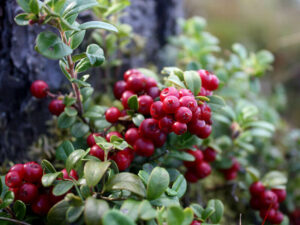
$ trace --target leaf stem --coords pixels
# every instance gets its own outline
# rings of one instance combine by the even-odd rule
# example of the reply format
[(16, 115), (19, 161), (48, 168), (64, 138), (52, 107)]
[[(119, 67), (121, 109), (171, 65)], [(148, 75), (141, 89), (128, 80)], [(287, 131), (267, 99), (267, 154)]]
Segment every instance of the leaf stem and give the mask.
[(5, 217), (0, 217), (0, 221), (1, 220), (12, 222), (16, 224), (23, 225), (30, 225), (30, 224), (25, 222), (14, 219), (9, 218)]

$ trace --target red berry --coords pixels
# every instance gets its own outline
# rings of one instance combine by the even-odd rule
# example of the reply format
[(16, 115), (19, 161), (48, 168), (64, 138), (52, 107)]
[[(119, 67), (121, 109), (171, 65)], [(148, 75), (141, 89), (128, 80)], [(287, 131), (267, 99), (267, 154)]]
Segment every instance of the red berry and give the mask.
[(72, 180), (72, 178), (76, 180), (78, 180), (78, 176), (76, 171), (73, 169), (71, 170), (69, 174), (68, 173), (66, 169), (64, 169), (61, 171), (63, 174), (63, 179), (70, 180)]
[(115, 107), (110, 107), (112, 108), (107, 109), (105, 113), (105, 117), (108, 122), (113, 123), (117, 122), (119, 118), (121, 115), (121, 113), (119, 109)]
[(213, 148), (209, 147), (207, 147), (203, 152), (204, 156), (204, 160), (207, 162), (214, 162), (216, 159), (217, 153)]
[(123, 171), (129, 167), (131, 162), (131, 157), (128, 151), (118, 151), (112, 158), (116, 163), (120, 171)]
[(119, 81), (115, 83), (113, 91), (114, 92), (114, 96), (118, 99), (120, 99), (121, 98), (123, 93), (127, 90), (127, 84), (126, 82), (122, 80), (123, 81)]
[(19, 188), (9, 188), (9, 191), (12, 191), (14, 194), (14, 200), (18, 200), (20, 198), (18, 196)]
[(32, 211), (36, 214), (40, 215), (44, 215), (48, 213), (48, 212), (51, 207), (50, 203), (50, 199), (47, 194), (43, 194), (39, 196), (38, 197), (35, 202), (31, 205)]
[(121, 100), (122, 104), (126, 110), (128, 107), (128, 99), (135, 94), (131, 91), (125, 91), (122, 95)]
[(47, 96), (47, 92), (49, 89), (48, 84), (45, 82), (41, 80), (38, 80), (34, 81), (31, 85), (30, 90), (32, 95), (37, 98), (43, 98)]
[(13, 188), (19, 187), (22, 183), (22, 178), (18, 172), (16, 171), (10, 171), (12, 172), (8, 172), (5, 177), (5, 183), (8, 187)]
[(151, 116), (155, 119), (160, 119), (165, 116), (165, 113), (163, 109), (163, 103), (161, 101), (157, 101), (155, 102), (151, 105), (150, 112)]
[(175, 122), (174, 124), (173, 122), (172, 128), (173, 132), (178, 135), (181, 135), (187, 132), (187, 125), (184, 123), (179, 122)]
[(134, 160), (135, 155), (133, 149), (132, 149), (128, 147), (129, 148), (126, 148), (121, 152), (125, 153), (125, 151), (127, 155), (128, 154), (129, 155), (130, 163)]
[(277, 196), (279, 204), (280, 203), (284, 201), (286, 197), (286, 190), (284, 189), (272, 189), (271, 191), (275, 193)]
[(211, 119), (211, 110), (208, 104), (205, 103), (199, 106), (201, 110), (201, 113), (199, 119), (203, 120), (208, 121)]
[(260, 196), (261, 200), (263, 206), (268, 207), (271, 205), (274, 205), (278, 200), (277, 195), (273, 192), (269, 190), (264, 190), (266, 191), (262, 192)]
[(200, 222), (196, 220), (192, 221), (193, 222), (189, 225), (201, 225), (201, 222)]
[(260, 203), (260, 198), (258, 197), (252, 197), (250, 201), (250, 205), (252, 209), (258, 210), (262, 208), (261, 201)]
[(210, 91), (208, 90), (203, 87), (201, 87), (200, 94), (199, 92), (198, 96), (211, 96), (212, 95), (212, 91)]
[(206, 121), (200, 120), (196, 120), (198, 121), (193, 121), (188, 124), (188, 128), (189, 132), (193, 134), (197, 134), (200, 130), (204, 129), (206, 125), (205, 122)]
[(237, 176), (237, 172), (232, 170), (227, 170), (223, 171), (224, 173), (225, 179), (229, 181), (232, 180), (234, 180)]
[(163, 89), (160, 94), (160, 101), (162, 101), (163, 102), (166, 97), (170, 96), (174, 96), (178, 98), (179, 96), (178, 90), (174, 87), (169, 87), (164, 89)]
[(260, 196), (263, 191), (264, 193), (265, 189), (265, 188), (263, 184), (261, 183), (263, 182), (258, 181), (253, 183), (252, 183), (249, 189), (252, 196)]
[(198, 178), (201, 179), (207, 177), (209, 174), (210, 176), (211, 170), (211, 166), (207, 163), (203, 161), (203, 162), (197, 164), (195, 168), (196, 172)]
[(22, 201), (26, 204), (32, 203), (36, 198), (38, 194), (38, 189), (36, 185), (29, 183), (24, 183), (20, 188), (18, 194), (18, 199)]
[(138, 70), (134, 69), (129, 69), (131, 70), (127, 70), (124, 74), (124, 80), (127, 81), (130, 76), (134, 74), (141, 74)]
[(144, 90), (146, 87), (146, 81), (147, 83), (145, 76), (141, 74), (132, 74), (127, 80), (127, 86), (128, 90), (130, 90), (136, 93), (137, 93)]
[(148, 95), (143, 95), (139, 97), (138, 98), (138, 103), (139, 105), (138, 112), (144, 115), (149, 115), (150, 113), (150, 108), (153, 102), (153, 99)]
[(209, 72), (205, 70), (199, 70), (198, 73), (200, 76), (201, 77), (202, 85), (204, 88), (209, 90), (212, 91), (218, 88), (219, 82), (218, 78), (213, 74), (212, 74)]
[(139, 130), (139, 132), (141, 136), (151, 140), (159, 135), (160, 132), (159, 127), (158, 121), (154, 119), (150, 118), (149, 119), (145, 119), (140, 125)]
[(152, 87), (156, 87), (157, 85), (157, 83), (155, 79), (151, 77), (146, 77), (146, 88), (147, 90)]
[(87, 139), (87, 145), (90, 147), (94, 146), (96, 143), (94, 137), (95, 136), (101, 136), (101, 134), (99, 133), (93, 133), (89, 135)]
[(106, 136), (106, 139), (109, 143), (110, 141), (112, 136), (116, 136), (120, 138), (123, 138), (121, 134), (120, 133), (116, 131), (111, 131), (113, 132), (109, 132)]
[(180, 98), (179, 103), (180, 101), (180, 106), (183, 106), (189, 108), (193, 113), (196, 112), (196, 111), (198, 107), (197, 101), (196, 101), (194, 97), (190, 96), (184, 96)]
[(134, 145), (134, 150), (137, 154), (142, 156), (149, 157), (153, 155), (155, 150), (153, 142), (147, 139), (143, 138), (138, 138)]
[(202, 162), (204, 157), (202, 151), (200, 150), (192, 151), (194, 150), (189, 150), (186, 152), (194, 156), (195, 160), (193, 161), (184, 161), (184, 165), (189, 168), (195, 167), (198, 164)]
[(95, 145), (91, 147), (89, 154), (98, 158), (103, 161), (104, 161), (104, 159), (105, 153), (103, 149), (101, 148), (96, 144)]
[(173, 116), (171, 116), (167, 115), (169, 116), (164, 116), (163, 118), (159, 120), (159, 127), (163, 132), (168, 133), (172, 132), (172, 126), (174, 122), (173, 118), (171, 117)]
[(200, 108), (198, 106), (197, 108), (193, 113), (193, 114), (192, 118), (190, 122), (193, 123), (194, 123), (198, 120), (199, 120), (201, 112)]
[(127, 130), (125, 134), (125, 139), (130, 145), (134, 145), (135, 141), (139, 138), (139, 133), (137, 128), (131, 128)]
[(190, 91), (192, 90), (186, 89), (183, 89), (179, 90), (179, 98), (183, 97), (184, 96), (192, 96), (193, 97), (194, 96), (192, 92)]
[(38, 163), (34, 162), (29, 162), (24, 164), (24, 180), (31, 183), (38, 182), (40, 182), (41, 178), (43, 174), (43, 170), (41, 166)]
[(167, 136), (164, 132), (160, 131), (159, 134), (160, 135), (158, 135), (154, 138), (152, 139), (155, 146), (155, 147), (159, 148), (163, 146), (166, 141), (167, 137)]
[(18, 172), (22, 179), (23, 179), (25, 171), (24, 169), (24, 165), (22, 164), (16, 164), (10, 168), (9, 172), (13, 171)]
[(202, 129), (199, 129), (197, 133), (196, 133), (198, 137), (204, 139), (208, 137), (209, 137), (210, 133), (211, 135), (212, 129), (211, 125), (206, 124)]
[(63, 112), (64, 112), (65, 106), (63, 103), (63, 101), (59, 99), (55, 99), (53, 100), (49, 103), (48, 108), (51, 114), (58, 116)]
[(192, 169), (188, 169), (185, 174), (186, 175), (184, 175), (187, 181), (191, 183), (196, 183), (198, 180), (198, 178), (194, 171)]
[(230, 169), (235, 171), (239, 171), (240, 169), (240, 165), (236, 158), (232, 158), (232, 161), (233, 163)]
[(262, 219), (264, 220), (267, 216), (267, 220), (269, 220), (271, 218), (273, 218), (276, 212), (274, 209), (271, 209), (265, 208), (260, 210), (260, 215), (261, 219)]
[(175, 119), (179, 122), (184, 123), (188, 123), (192, 118), (193, 113), (192, 113), (190, 109), (186, 107), (179, 107), (176, 112), (175, 115)]
[(55, 187), (52, 187), (49, 191), (49, 197), (51, 205), (53, 205), (64, 199), (65, 195), (70, 192), (70, 191), (65, 194), (59, 196), (55, 196), (53, 193), (53, 188)]
[(178, 98), (174, 96), (167, 96), (163, 101), (163, 108), (165, 112), (169, 114), (173, 113), (177, 112), (176, 111), (180, 106), (180, 104)]
[(147, 90), (147, 94), (153, 98), (154, 99), (158, 98), (160, 96), (160, 92), (161, 93), (159, 88), (157, 87), (152, 87), (148, 89)]
[(284, 215), (279, 211), (275, 211), (274, 215), (273, 215), (269, 217), (268, 218), (269, 221), (273, 224), (281, 224), (284, 218)]

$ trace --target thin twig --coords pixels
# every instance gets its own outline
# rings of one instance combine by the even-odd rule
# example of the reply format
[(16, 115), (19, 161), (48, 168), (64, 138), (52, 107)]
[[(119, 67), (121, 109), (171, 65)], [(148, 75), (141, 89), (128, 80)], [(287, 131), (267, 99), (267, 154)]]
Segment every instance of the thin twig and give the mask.
[(20, 225), (30, 225), (30, 224), (25, 222), (14, 219), (9, 218), (5, 217), (0, 217), (0, 221), (1, 220), (12, 222)]
[(100, 198), (108, 201), (121, 201), (129, 199), (127, 198), (123, 198), (125, 197), (121, 198), (123, 197), (115, 198), (111, 198), (103, 196), (100, 196)]

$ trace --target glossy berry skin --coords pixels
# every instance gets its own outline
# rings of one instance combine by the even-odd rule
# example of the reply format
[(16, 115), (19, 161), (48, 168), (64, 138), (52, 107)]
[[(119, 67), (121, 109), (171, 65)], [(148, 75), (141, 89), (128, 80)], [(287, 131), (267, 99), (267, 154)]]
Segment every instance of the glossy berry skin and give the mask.
[(203, 120), (208, 121), (211, 119), (211, 110), (209, 106), (207, 106), (209, 105), (205, 103), (199, 106), (201, 110), (201, 113), (199, 119)]
[(25, 164), (24, 165), (24, 180), (31, 183), (40, 182), (41, 178), (43, 174), (43, 170), (41, 166), (38, 163), (34, 162), (29, 162)]
[(273, 224), (281, 224), (284, 218), (283, 212), (282, 214), (280, 211), (276, 211), (274, 215), (273, 215), (269, 218), (267, 219)]
[(202, 86), (206, 89), (212, 91), (217, 89), (219, 84), (219, 79), (213, 74), (205, 70), (199, 70), (198, 73), (200, 76), (202, 82)]
[(174, 87), (170, 87), (163, 89), (160, 94), (160, 101), (162, 101), (163, 102), (166, 97), (170, 96), (174, 96), (178, 98), (179, 98), (179, 94), (177, 89)]
[(131, 91), (125, 91), (122, 95), (121, 100), (122, 104), (126, 110), (128, 107), (128, 99), (135, 94)]
[(113, 132), (109, 132), (106, 136), (106, 139), (109, 143), (110, 141), (112, 136), (116, 136), (120, 138), (123, 138), (121, 134), (120, 133), (116, 131), (111, 131)]
[(48, 106), (48, 109), (52, 115), (54, 115), (59, 116), (63, 111), (64, 113), (65, 105), (63, 103), (63, 101), (59, 99), (55, 99), (51, 101)]
[(193, 222), (189, 225), (201, 225), (201, 222), (200, 222), (196, 220), (192, 221)]
[(252, 209), (256, 210), (260, 210), (262, 207), (260, 200), (260, 198), (258, 197), (251, 197), (250, 201), (250, 205)]
[(175, 120), (182, 123), (187, 123), (191, 121), (193, 114), (189, 108), (185, 107), (179, 107), (176, 112), (175, 115)]
[(196, 174), (199, 179), (202, 179), (208, 176), (209, 174), (210, 176), (211, 170), (211, 166), (207, 163), (203, 161), (203, 162), (200, 163), (196, 165), (195, 170), (196, 170)]
[(21, 177), (23, 179), (25, 171), (24, 170), (24, 165), (22, 164), (16, 164), (10, 168), (9, 172), (14, 171), (18, 172), (18, 173)]
[(159, 127), (163, 132), (168, 133), (172, 132), (172, 126), (174, 122), (173, 118), (171, 117), (173, 116), (165, 116), (159, 120)]
[(136, 74), (140, 75), (141, 74), (138, 70), (134, 69), (129, 69), (131, 70), (127, 70), (124, 74), (123, 77), (126, 82), (130, 76), (134, 74)]
[(105, 153), (103, 149), (101, 148), (96, 144), (95, 145), (91, 147), (89, 154), (96, 157), (101, 160), (104, 161), (104, 159)]
[(19, 187), (22, 183), (22, 178), (18, 172), (16, 171), (10, 171), (12, 172), (8, 172), (5, 177), (5, 183), (8, 187), (13, 188)]
[(115, 107), (110, 107), (110, 108), (106, 110), (105, 115), (106, 120), (111, 123), (113, 123), (117, 122), (119, 118), (121, 115), (121, 113), (119, 109)]
[(163, 103), (161, 101), (157, 101), (153, 103), (150, 108), (150, 113), (152, 118), (156, 119), (160, 119), (164, 117), (165, 115), (165, 113), (163, 109)]
[(186, 175), (184, 175), (187, 181), (191, 183), (196, 183), (198, 180), (198, 178), (195, 172), (193, 171), (195, 170), (189, 169), (188, 169), (185, 174)]
[(206, 124), (202, 129), (198, 130), (198, 132), (196, 133), (198, 137), (203, 139), (208, 138), (212, 131), (212, 129), (211, 125)]
[(94, 146), (96, 143), (94, 137), (95, 136), (101, 136), (101, 134), (99, 133), (93, 133), (89, 135), (87, 139), (87, 145), (90, 147)]
[(34, 81), (31, 85), (30, 90), (32, 95), (37, 98), (42, 99), (40, 98), (45, 98), (47, 96), (47, 92), (49, 89), (48, 84), (45, 82), (41, 80), (38, 80)]
[(206, 124), (205, 125), (205, 121), (201, 120), (196, 120), (198, 121), (192, 121), (192, 122), (188, 124), (188, 128), (189, 132), (193, 134), (197, 134), (200, 131), (205, 128)]
[(180, 89), (179, 92), (179, 98), (183, 97), (184, 96), (192, 96), (193, 97), (194, 96), (192, 92), (190, 91), (192, 90), (186, 89)]
[(228, 181), (236, 179), (237, 176), (237, 174), (238, 176), (237, 171), (230, 170), (226, 170), (225, 172), (224, 170), (224, 175), (226, 180)]
[(138, 101), (139, 105), (138, 112), (144, 115), (149, 115), (150, 113), (150, 108), (153, 102), (152, 96), (151, 98), (149, 95), (143, 95), (138, 97)]
[(263, 182), (258, 181), (253, 183), (252, 183), (249, 189), (250, 192), (252, 196), (260, 196), (265, 190), (265, 188), (263, 184), (261, 183)]
[(147, 90), (147, 94), (153, 98), (154, 99), (155, 99), (159, 97), (161, 92), (159, 88), (157, 87), (152, 87), (148, 89)]
[(266, 206), (264, 207), (270, 207), (268, 206), (273, 205), (278, 201), (277, 196), (275, 193), (269, 190), (264, 190), (266, 191), (262, 192), (260, 196), (262, 205)]
[(274, 209), (270, 209), (270, 210), (266, 208), (265, 209), (261, 209), (260, 212), (260, 216), (263, 221), (266, 217), (269, 222), (270, 220), (271, 219), (275, 216), (276, 212)]
[(165, 113), (170, 114), (172, 114), (176, 112), (176, 111), (180, 106), (180, 104), (178, 98), (174, 96), (167, 96), (163, 101), (163, 108), (165, 112)]
[(34, 201), (38, 195), (38, 189), (36, 185), (29, 183), (26, 183), (22, 184), (19, 190), (18, 195), (18, 199), (22, 201), (26, 204), (28, 204), (34, 202)]
[(197, 108), (193, 113), (193, 114), (192, 118), (190, 122), (194, 123), (198, 120), (199, 120), (201, 112), (200, 108), (198, 106)]
[(147, 90), (152, 87), (156, 87), (157, 85), (157, 83), (155, 79), (151, 77), (146, 77), (146, 88)]
[(136, 93), (137, 93), (146, 89), (146, 81), (147, 83), (145, 76), (144, 76), (141, 74), (132, 74), (127, 80), (127, 86), (128, 90), (130, 90)]
[(189, 168), (193, 168), (194, 167), (198, 164), (202, 162), (204, 158), (202, 151), (200, 150), (192, 151), (194, 150), (189, 150), (186, 152), (194, 156), (195, 160), (193, 161), (184, 161), (184, 165)]
[(130, 166), (131, 162), (131, 157), (129, 152), (127, 151), (123, 152), (125, 151), (118, 151), (112, 158), (116, 163), (118, 167), (119, 171), (123, 171), (127, 169)]
[(141, 136), (151, 140), (156, 137), (159, 133), (160, 132), (159, 127), (158, 121), (152, 118), (148, 118), (150, 119), (146, 119), (140, 124), (139, 131), (139, 132)]
[(189, 108), (193, 113), (197, 110), (198, 106), (197, 102), (194, 97), (190, 96), (184, 96), (180, 98), (179, 103), (180, 101), (180, 106), (183, 106)]
[(272, 193), (273, 191), (277, 196), (279, 204), (280, 203), (284, 201), (286, 197), (286, 190), (284, 189), (271, 189)]
[(127, 84), (126, 82), (122, 80), (123, 81), (117, 81), (114, 86), (113, 93), (114, 91), (114, 97), (115, 95), (116, 99), (120, 99), (121, 98), (123, 93), (127, 90)]
[(184, 123), (179, 122), (175, 122), (174, 124), (173, 122), (172, 129), (172, 130), (175, 134), (180, 135), (181, 135), (187, 132), (187, 125)]
[(135, 143), (134, 146), (134, 150), (136, 153), (137, 154), (145, 157), (149, 157), (153, 155), (155, 150), (155, 148), (153, 142), (147, 139), (143, 138), (139, 138)]
[(152, 139), (155, 146), (155, 147), (159, 148), (163, 146), (166, 141), (167, 137), (167, 136), (164, 132), (160, 131), (158, 135), (153, 139)]
[(49, 195), (43, 194), (39, 196), (38, 196), (36, 200), (36, 202), (35, 200), (31, 206), (32, 210), (35, 214), (41, 215), (44, 215), (48, 213), (48, 212), (51, 207), (50, 202), (50, 200), (48, 196)]
[(212, 148), (210, 147), (208, 147), (203, 151), (204, 159), (207, 162), (213, 162), (215, 161), (217, 156), (217, 152)]
[(76, 171), (73, 169), (71, 170), (69, 174), (68, 173), (66, 169), (65, 168), (61, 171), (63, 174), (63, 179), (70, 180), (72, 180), (72, 178), (76, 180), (78, 180), (78, 176)]
[(198, 96), (211, 96), (212, 95), (212, 91), (210, 91), (208, 90), (203, 87), (201, 87), (200, 94), (199, 92)]
[(135, 141), (139, 138), (139, 132), (137, 128), (131, 128), (127, 130), (125, 134), (125, 139), (130, 145), (134, 145)]

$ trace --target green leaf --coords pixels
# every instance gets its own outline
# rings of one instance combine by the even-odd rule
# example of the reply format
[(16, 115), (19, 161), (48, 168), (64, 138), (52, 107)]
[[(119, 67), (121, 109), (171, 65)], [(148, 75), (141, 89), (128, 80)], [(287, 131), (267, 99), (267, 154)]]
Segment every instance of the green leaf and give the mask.
[(170, 151), (169, 157), (171, 157), (184, 161), (193, 161), (195, 160), (194, 156), (184, 151), (172, 151), (171, 153)]
[[(71, 80), (71, 77), (66, 68), (67, 68), (67, 67), (66, 63), (62, 60), (59, 60), (59, 65), (61, 70), (68, 80)], [(70, 106), (65, 104), (66, 99), (71, 99), (73, 98), (69, 98), (67, 95), (64, 99), (64, 103), (66, 106)], [(75, 101), (76, 103), (76, 98)]]
[(29, 4), (29, 0), (17, 0), (18, 5), (22, 8), (25, 12), (30, 13), (31, 11)]
[(201, 216), (204, 210), (203, 207), (198, 204), (191, 204), (190, 207), (193, 211), (196, 216), (196, 217), (201, 218)]
[(201, 79), (199, 75), (196, 71), (185, 71), (184, 74), (184, 80), (187, 87), (190, 90), (195, 94), (193, 95), (198, 95), (201, 89)]
[(114, 175), (106, 184), (105, 189), (105, 190), (109, 191), (116, 190), (126, 190), (131, 192), (139, 196), (144, 197), (146, 196), (146, 191), (144, 186), (142, 182), (138, 176), (134, 174), (126, 172), (125, 172)]
[(135, 114), (132, 119), (133, 122), (138, 128), (142, 122), (143, 120), (144, 122), (145, 118), (142, 114)]
[(58, 127), (61, 128), (68, 128), (76, 121), (76, 117), (74, 116), (72, 117), (68, 116), (64, 111), (58, 118)]
[(222, 97), (215, 95), (211, 95), (213, 96), (206, 96), (209, 98), (209, 102), (208, 103), (211, 108), (213, 112), (217, 112), (221, 109), (226, 105), (224, 99)]
[(49, 31), (44, 31), (39, 34), (36, 40), (36, 47), (39, 53), (48, 58), (53, 59), (60, 59), (66, 56), (71, 54), (73, 51), (70, 47), (63, 43), (61, 39), (54, 33)]
[(97, 67), (95, 66), (100, 66), (104, 61), (105, 59), (103, 49), (101, 48), (96, 44), (90, 44), (87, 48), (86, 52), (87, 58), (88, 58), (91, 65), (92, 66)]
[(86, 31), (84, 30), (80, 30), (82, 31), (75, 32), (70, 38), (71, 42), (70, 40), (70, 47), (73, 49), (75, 49), (79, 47), (79, 46), (82, 42), (85, 36)]
[(14, 19), (16, 23), (20, 26), (24, 26), (29, 24), (29, 20), (28, 15), (27, 13), (21, 13), (23, 14), (18, 14)]
[(84, 177), (86, 178), (86, 182), (89, 187), (93, 187), (97, 185), (105, 173), (108, 169), (111, 164), (109, 161), (103, 162), (96, 161), (92, 160), (91, 160), (87, 162), (84, 167)]
[(73, 117), (77, 115), (78, 113), (78, 112), (75, 108), (71, 107), (65, 107), (64, 111), (68, 116)]
[(184, 211), (184, 220), (182, 224), (183, 225), (190, 225), (193, 220), (194, 216), (193, 210), (190, 208), (185, 208)]
[(60, 196), (68, 192), (74, 185), (72, 181), (67, 180), (65, 181), (59, 181), (54, 187), (52, 191), (53, 195), (58, 196)]
[(204, 220), (208, 219), (215, 211), (215, 209), (211, 207), (207, 207), (207, 209), (206, 207), (202, 213), (201, 218)]
[(81, 215), (82, 214), (84, 210), (84, 206), (73, 206), (69, 207), (66, 213), (66, 219), (69, 223), (73, 223), (77, 220), (78, 220)]
[(102, 222), (103, 220), (103, 225), (136, 225), (133, 220), (123, 214), (119, 211), (115, 210), (110, 210), (112, 211), (108, 211), (104, 216)]
[(47, 220), (48, 224), (63, 225), (67, 225), (66, 217), (66, 213), (70, 205), (69, 204), (67, 201), (64, 200), (59, 202), (52, 207), (48, 213), (47, 218)]
[(85, 10), (99, 5), (97, 1), (95, 0), (73, 0), (75, 1), (71, 1), (67, 2), (69, 3), (67, 7), (64, 10), (63, 15), (66, 19), (67, 18), (73, 15), (73, 14), (77, 14)]
[(66, 161), (66, 169), (68, 173), (70, 172), (79, 161), (86, 152), (83, 150), (75, 150), (77, 151), (73, 151), (68, 157)]
[(6, 208), (8, 206), (12, 203), (13, 203), (14, 199), (15, 195), (14, 197), (14, 192), (10, 191), (7, 191), (5, 194), (3, 200), (2, 198), (2, 203), (0, 205), (0, 209)]
[(96, 199), (92, 197), (89, 197), (86, 201), (85, 203), (84, 216), (85, 221), (87, 225), (102, 225), (102, 224), (101, 220), (104, 214), (109, 210), (109, 206), (107, 202), (103, 200)]
[(182, 88), (186, 88), (185, 84), (177, 77), (179, 76), (174, 75), (170, 75), (170, 76), (166, 78), (166, 81), (171, 83), (172, 84), (173, 84), (177, 87)]
[(18, 200), (16, 200), (13, 206), (13, 210), (15, 214), (17, 219), (22, 220), (23, 220), (26, 214), (26, 206), (22, 201)]
[(56, 150), (56, 158), (63, 161), (66, 161), (68, 157), (74, 150), (74, 148), (71, 142), (69, 141), (64, 141)]
[(36, 15), (40, 14), (39, 13), (39, 5), (38, 0), (30, 0), (29, 3), (29, 5), (31, 12), (35, 14)]
[(137, 111), (139, 107), (138, 100), (138, 99), (137, 95), (135, 95), (131, 96), (128, 100), (128, 104), (129, 108), (135, 111)]
[(52, 164), (47, 160), (43, 159), (45, 160), (42, 160), (41, 165), (45, 173), (55, 173), (56, 171), (56, 170)]
[(139, 218), (141, 218), (143, 220), (147, 220), (154, 219), (156, 216), (156, 210), (153, 209), (149, 201), (145, 200), (143, 200), (140, 204), (138, 210)]
[(182, 225), (185, 217), (183, 210), (178, 206), (170, 206), (167, 210), (167, 224), (174, 225)]
[(120, 209), (121, 212), (125, 214), (125, 215), (129, 217), (134, 221), (139, 217), (139, 207), (141, 203), (142, 202), (131, 199), (127, 199), (129, 200), (125, 200)]
[(274, 61), (274, 57), (272, 53), (268, 51), (264, 50), (259, 51), (256, 55), (257, 61), (262, 64), (270, 64)]
[(247, 167), (246, 170), (247, 172), (251, 177), (253, 181), (253, 182), (258, 181), (259, 181), (260, 177), (260, 173), (259, 170), (255, 169), (257, 168), (251, 167)]
[(89, 21), (91, 22), (87, 22), (80, 25), (79, 27), (81, 30), (92, 29), (104, 29), (109, 31), (118, 32), (118, 29), (114, 26), (108, 23), (103, 22), (99, 21)]
[(161, 73), (164, 74), (166, 74), (170, 76), (173, 75), (177, 76), (179, 79), (179, 80), (183, 81), (184, 79), (184, 72), (178, 68), (176, 67), (164, 67)]
[(71, 133), (74, 137), (79, 138), (84, 136), (88, 133), (90, 129), (88, 125), (84, 123), (79, 122), (74, 124), (73, 125), (71, 129)]
[(236, 44), (233, 44), (232, 48), (234, 52), (238, 54), (240, 58), (245, 59), (247, 58), (247, 53), (248, 55), (246, 48), (242, 45), (238, 43), (234, 43)]
[(149, 177), (148, 183), (147, 186), (147, 198), (151, 200), (155, 199), (161, 196), (165, 191), (168, 187), (170, 180), (169, 173), (164, 168), (160, 167), (157, 167), (153, 169)]
[(146, 171), (142, 170), (141, 169), (138, 173), (138, 175), (141, 179), (145, 186), (146, 185), (147, 185), (149, 179), (149, 175)]
[(172, 186), (172, 190), (176, 191), (177, 193), (177, 197), (180, 198), (183, 196), (187, 188), (187, 183), (183, 175), (181, 174), (180, 174), (175, 181)]
[(287, 182), (287, 178), (282, 172), (278, 171), (272, 171), (268, 173), (267, 173), (261, 180), (264, 185), (269, 188), (276, 187), (276, 186), (285, 185)]
[(44, 187), (50, 187), (58, 177), (61, 177), (62, 179), (62, 172), (58, 172), (54, 173), (49, 173), (45, 174), (42, 176), (42, 180), (41, 180)]
[(219, 200), (213, 200), (215, 199), (208, 201), (207, 207), (215, 208), (213, 209), (215, 210), (213, 214), (209, 217), (212, 222), (215, 223), (219, 223), (221, 220), (224, 212), (224, 208), (223, 203)]
[(83, 72), (87, 70), (92, 67), (88, 58), (84, 58), (78, 62), (75, 68), (75, 70), (79, 73)]

